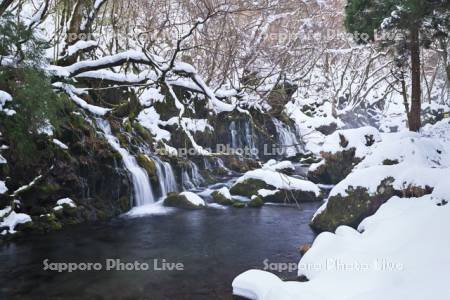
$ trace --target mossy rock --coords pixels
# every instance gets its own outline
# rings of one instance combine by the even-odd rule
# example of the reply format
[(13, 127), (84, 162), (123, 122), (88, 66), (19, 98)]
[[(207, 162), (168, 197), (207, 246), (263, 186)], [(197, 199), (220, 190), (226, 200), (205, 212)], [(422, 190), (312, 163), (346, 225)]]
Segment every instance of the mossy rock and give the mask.
[(214, 191), (211, 195), (215, 203), (217, 203), (221, 205), (228, 206), (233, 205), (233, 201), (232, 200), (227, 198), (217, 191)]
[(232, 205), (234, 208), (245, 208), (245, 206), (246, 206), (244, 202), (238, 201), (234, 201)]
[(154, 161), (147, 156), (143, 154), (138, 154), (137, 156), (137, 160), (140, 166), (145, 169), (149, 177), (152, 181), (157, 183), (158, 182), (157, 171), (156, 165)]
[(314, 192), (305, 191), (299, 190), (278, 190), (275, 194), (269, 195), (265, 197), (261, 197), (264, 202), (277, 203), (282, 203), (295, 204), (307, 202), (313, 202), (322, 200), (322, 195), (317, 196)]
[(269, 185), (263, 181), (258, 179), (249, 178), (249, 179), (244, 180), (243, 182), (237, 183), (232, 186), (230, 190), (230, 193), (234, 195), (238, 195), (243, 196), (250, 197), (257, 194), (258, 190), (262, 189), (266, 189), (273, 190), (276, 188), (273, 186)]
[(351, 186), (346, 190), (347, 195), (343, 196), (340, 194), (330, 197), (327, 204), (326, 209), (316, 216), (312, 221), (310, 225), (317, 232), (327, 231), (334, 232), (338, 226), (345, 225), (356, 228), (363, 219), (374, 214), (382, 204), (395, 195), (398, 194), (392, 186), (393, 178), (387, 178), (378, 186), (377, 191), (374, 195), (370, 195), (365, 187), (357, 187), (355, 188)]
[(204, 206), (201, 206), (195, 205), (189, 201), (186, 197), (186, 196), (176, 193), (168, 193), (167, 197), (163, 200), (163, 205), (167, 207), (173, 207), (185, 209), (197, 209), (204, 208)]
[(262, 198), (258, 196), (254, 197), (248, 204), (248, 207), (255, 208), (259, 208), (263, 206), (264, 204), (264, 202)]
[(140, 135), (142, 139), (150, 145), (153, 144), (153, 138), (150, 132), (139, 123), (134, 121), (132, 125), (136, 132)]
[(321, 154), (324, 159), (325, 159), (325, 163), (318, 167), (316, 170), (308, 172), (307, 176), (309, 180), (315, 183), (332, 184), (337, 184), (350, 174), (356, 164), (362, 160), (359, 158), (355, 157), (355, 148), (351, 148), (351, 149), (335, 153), (331, 153), (327, 152)]

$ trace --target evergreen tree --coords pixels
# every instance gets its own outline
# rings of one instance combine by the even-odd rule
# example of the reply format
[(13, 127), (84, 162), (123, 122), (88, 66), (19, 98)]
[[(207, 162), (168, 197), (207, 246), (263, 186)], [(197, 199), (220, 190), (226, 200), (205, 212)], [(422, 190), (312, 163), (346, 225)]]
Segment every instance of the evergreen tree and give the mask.
[[(397, 64), (402, 67), (406, 66), (409, 58), (411, 71), (411, 106), (406, 105), (408, 118), (408, 123), (410, 131), (418, 131), (421, 126), (420, 116), (421, 112), (421, 62), (420, 51), (421, 47), (428, 47), (442, 37), (446, 37), (450, 28), (450, 5), (448, 0), (347, 0), (345, 25), (348, 31), (353, 33), (366, 34), (372, 40), (385, 47), (394, 46), (398, 53)], [(397, 33), (396, 39), (384, 39), (375, 41), (375, 31), (388, 31)], [(367, 42), (360, 39), (359, 42)], [(398, 39), (400, 33), (402, 38)]]

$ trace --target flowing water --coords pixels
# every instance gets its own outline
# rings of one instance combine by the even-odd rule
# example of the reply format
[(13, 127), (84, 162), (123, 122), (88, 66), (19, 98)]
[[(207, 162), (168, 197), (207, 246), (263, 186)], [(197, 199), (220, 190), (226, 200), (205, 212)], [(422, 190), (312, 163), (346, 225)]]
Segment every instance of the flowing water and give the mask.
[(121, 147), (119, 142), (117, 138), (112, 135), (110, 125), (108, 121), (101, 119), (97, 119), (97, 123), (98, 127), (102, 130), (106, 139), (113, 149), (115, 149), (121, 156), (125, 167), (132, 177), (134, 196), (135, 206), (140, 206), (152, 203), (154, 202), (154, 196), (152, 191), (151, 186), (147, 173), (144, 169), (139, 166), (135, 158), (125, 149)]
[(296, 133), (290, 128), (276, 118), (271, 118), (274, 124), (277, 132), (278, 142), (283, 148), (283, 152), (285, 157), (290, 157), (294, 156), (302, 151), (299, 139)]
[[(36, 236), (0, 247), (0, 299), (142, 299), (157, 300), (168, 299), (172, 300), (183, 299), (231, 299), (231, 285), (233, 278), (243, 271), (253, 268), (263, 269), (265, 260), (270, 263), (296, 263), (299, 259), (298, 246), (313, 241), (314, 235), (307, 224), (319, 204), (304, 204), (302, 211), (296, 208), (268, 205), (260, 209), (214, 209), (210, 208), (196, 211), (186, 211), (176, 210), (169, 214), (130, 219), (119, 218), (106, 223), (72, 226), (61, 232), (56, 232), (41, 236)], [(99, 271), (79, 271), (59, 273), (55, 271), (43, 270), (45, 258), (48, 263), (61, 262), (100, 262), (104, 268)], [(106, 271), (106, 259), (119, 259), (123, 262), (132, 262), (147, 263), (151, 268), (146, 271)], [(154, 270), (154, 259), (161, 263), (164, 258), (166, 262), (183, 263), (184, 271)], [(285, 278), (295, 279), (295, 272), (278, 274)]]

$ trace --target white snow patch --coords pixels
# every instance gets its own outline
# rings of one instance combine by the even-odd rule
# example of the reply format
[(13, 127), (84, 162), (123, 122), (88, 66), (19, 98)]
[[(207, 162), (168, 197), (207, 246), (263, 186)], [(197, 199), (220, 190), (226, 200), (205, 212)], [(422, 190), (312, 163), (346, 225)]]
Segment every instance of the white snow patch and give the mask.
[(309, 181), (296, 178), (274, 171), (265, 169), (256, 169), (258, 170), (253, 170), (246, 173), (244, 175), (237, 179), (236, 183), (240, 183), (248, 179), (257, 179), (263, 181), (267, 184), (273, 186), (278, 189), (289, 190), (300, 190), (308, 192), (313, 192), (316, 196), (320, 196), (320, 190), (317, 185)]
[(187, 200), (191, 203), (196, 206), (206, 206), (206, 204), (204, 200), (201, 197), (194, 193), (192, 192), (186, 191), (181, 193), (180, 194), (180, 195), (185, 196)]

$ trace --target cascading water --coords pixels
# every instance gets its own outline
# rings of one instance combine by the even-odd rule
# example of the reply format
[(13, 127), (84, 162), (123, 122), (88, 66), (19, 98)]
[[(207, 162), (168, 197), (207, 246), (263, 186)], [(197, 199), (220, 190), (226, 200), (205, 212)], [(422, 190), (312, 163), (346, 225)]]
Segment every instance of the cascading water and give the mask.
[[(246, 155), (253, 157), (257, 157), (256, 152), (257, 154), (257, 147), (255, 141), (251, 124), (248, 120), (243, 120), (239, 122), (233, 121), (231, 122), (229, 128), (231, 136), (231, 141), (230, 145), (232, 149), (237, 150), (237, 149), (242, 150), (246, 149)], [(244, 123), (242, 127), (242, 122)]]
[(302, 151), (298, 137), (296, 133), (292, 131), (290, 127), (285, 125), (279, 120), (275, 118), (271, 118), (274, 124), (277, 132), (278, 142), (282, 148), (282, 152), (283, 156), (290, 157), (294, 156)]
[(202, 185), (205, 181), (203, 177), (200, 173), (198, 167), (194, 162), (190, 162), (190, 171), (189, 173), (187, 169), (183, 169), (182, 174), (182, 184), (185, 189), (193, 189), (197, 188)]
[(165, 162), (156, 157), (152, 157), (155, 162), (156, 170), (160, 185), (161, 194), (161, 198), (163, 198), (170, 192), (176, 192), (178, 191), (178, 187), (176, 181), (171, 165), (167, 162)]
[(231, 145), (230, 145), (232, 149), (234, 149), (238, 148), (237, 137), (237, 132), (235, 120), (230, 123), (229, 129), (231, 134)]
[(121, 155), (125, 167), (132, 177), (134, 196), (135, 206), (140, 206), (152, 203), (154, 202), (154, 198), (149, 179), (146, 171), (139, 166), (135, 158), (125, 149), (121, 147), (119, 142), (117, 138), (112, 135), (110, 126), (109, 121), (101, 119), (97, 119), (97, 125), (102, 131), (109, 144)]

